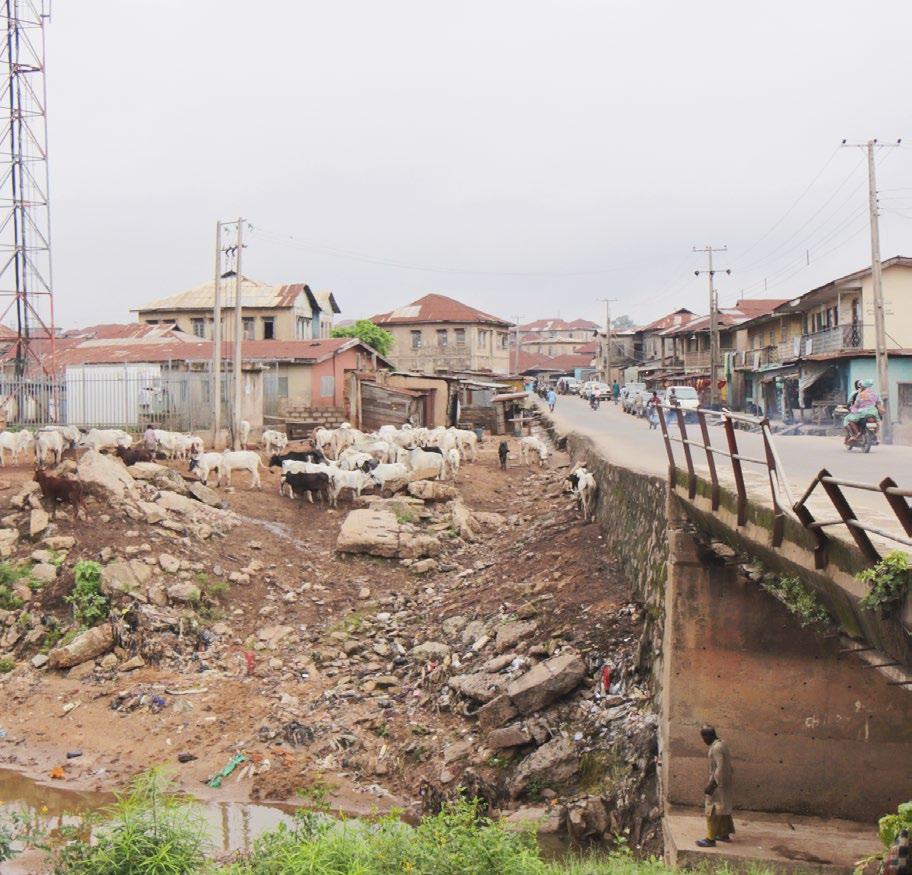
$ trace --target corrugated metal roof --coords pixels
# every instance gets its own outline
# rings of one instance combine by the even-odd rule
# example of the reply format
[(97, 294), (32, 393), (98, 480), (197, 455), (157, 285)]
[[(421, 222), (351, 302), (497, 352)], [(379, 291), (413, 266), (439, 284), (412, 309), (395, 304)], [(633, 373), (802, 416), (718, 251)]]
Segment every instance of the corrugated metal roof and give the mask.
[[(309, 303), (319, 305), (308, 286), (303, 283), (286, 284), (275, 286), (266, 284), (243, 276), (241, 284), (241, 303), (243, 308), (291, 308), (302, 294), (306, 295)], [(215, 301), (214, 281), (210, 280), (186, 291), (150, 302), (131, 311), (140, 313), (177, 310), (212, 310)], [(220, 284), (220, 299), (222, 308), (233, 308), (235, 300), (235, 280), (232, 274), (223, 278)], [(322, 293), (331, 297), (331, 292)]]
[(489, 324), (508, 328), (512, 323), (486, 313), (447, 296), (436, 294), (429, 294), (409, 304), (386, 313), (375, 315), (370, 319), (376, 324), (416, 324), (448, 322)]

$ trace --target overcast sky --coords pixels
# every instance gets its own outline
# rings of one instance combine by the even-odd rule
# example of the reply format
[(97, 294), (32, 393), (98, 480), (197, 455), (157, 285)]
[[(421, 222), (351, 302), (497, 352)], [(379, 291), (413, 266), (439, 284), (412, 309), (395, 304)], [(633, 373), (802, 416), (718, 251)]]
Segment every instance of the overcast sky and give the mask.
[[(346, 318), (371, 315), (436, 290), (512, 320), (550, 316), (603, 318), (602, 297), (618, 298), (612, 309), (644, 323), (679, 305), (706, 312), (706, 280), (692, 275), (705, 259), (690, 252), (692, 245), (729, 245), (716, 264), (734, 269), (719, 285), (723, 306), (740, 296), (790, 297), (865, 264), (870, 256), (866, 219), (866, 180), (861, 150), (836, 148), (841, 140), (912, 138), (911, 2), (900, 0), (738, 3), (629, 0), (511, 0), (312, 2), (305, 0), (74, 0), (54, 3), (47, 52), (54, 260), (58, 325), (128, 320), (130, 307), (191, 287), (213, 275), (214, 221), (243, 215), (252, 225), (243, 273), (271, 283), (300, 282), (334, 291)], [(912, 254), (912, 145), (880, 153), (883, 255)]]

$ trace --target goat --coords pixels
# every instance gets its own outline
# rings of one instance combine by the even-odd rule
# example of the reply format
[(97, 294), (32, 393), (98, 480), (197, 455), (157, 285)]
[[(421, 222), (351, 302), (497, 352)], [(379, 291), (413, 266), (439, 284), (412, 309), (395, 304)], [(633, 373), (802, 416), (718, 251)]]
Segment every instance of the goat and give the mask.
[(11, 460), (13, 464), (18, 463), (18, 459), (21, 452), (27, 451), (33, 440), (32, 433), (27, 429), (23, 429), (17, 432), (3, 431), (0, 435), (0, 466), (5, 465), (3, 454), (3, 450), (9, 450), (11, 454)]
[(429, 452), (428, 450), (420, 448), (414, 448), (408, 455), (408, 463), (412, 471), (432, 470), (436, 472), (436, 479), (443, 479), (445, 467), (445, 456), (441, 453)]
[(445, 458), (445, 463), (448, 470), (448, 475), (449, 479), (456, 480), (458, 476), (462, 458), (458, 449), (452, 448), (447, 451)]
[(207, 485), (209, 474), (213, 471), (217, 471), (221, 460), (222, 454), (217, 452), (209, 452), (207, 453), (196, 453), (191, 456), (189, 462), (189, 471), (197, 470), (197, 475), (200, 481)]
[(528, 464), (530, 461), (530, 456), (533, 452), (538, 455), (539, 465), (543, 468), (548, 457), (549, 453), (547, 446), (538, 438), (533, 436), (522, 437), (520, 444), (520, 450), (522, 462)]
[(138, 462), (151, 462), (153, 459), (153, 454), (147, 449), (141, 447), (129, 449), (119, 445), (115, 447), (115, 454), (128, 466), (134, 465)]
[(83, 485), (80, 481), (66, 479), (49, 475), (39, 466), (33, 479), (39, 484), (43, 496), (55, 501), (67, 502), (73, 506), (77, 516), (80, 508), (87, 514), (84, 499)]
[(594, 517), (594, 504), (597, 488), (597, 484), (594, 475), (584, 468), (580, 468), (576, 473), (577, 481), (576, 489), (580, 505), (584, 520), (588, 521)]
[(269, 468), (278, 467), (282, 467), (286, 461), (291, 461), (310, 462), (316, 464), (326, 464), (327, 460), (324, 454), (318, 449), (307, 451), (291, 451), (281, 455), (275, 454), (270, 457), (268, 465)]
[(239, 451), (227, 451), (221, 454), (218, 464), (218, 485), (224, 478), (230, 486), (232, 471), (237, 470), (247, 470), (251, 475), (250, 488), (261, 488), (261, 482), (258, 467), (264, 467), (258, 454), (253, 451), (241, 450)]
[(249, 421), (245, 420), (241, 420), (239, 424), (239, 439), (242, 450), (246, 448), (251, 428)]
[(291, 497), (295, 498), (295, 492), (306, 494), (310, 503), (313, 503), (313, 494), (316, 493), (321, 500), (329, 500), (330, 480), (328, 473), (322, 472), (315, 473), (289, 472), (282, 473), (280, 491), (284, 491), (286, 485), (291, 493)]
[(132, 444), (132, 437), (127, 433), (120, 429), (99, 429), (93, 428), (81, 439), (81, 444), (91, 448), (99, 452), (104, 449), (113, 449), (118, 446), (122, 446), (129, 448)]
[(351, 489), (355, 497), (360, 497), (362, 489), (374, 486), (373, 481), (369, 474), (361, 470), (352, 471), (337, 469), (328, 475), (330, 488), (329, 493), (331, 507), (336, 507), (339, 493), (344, 489)]
[(379, 488), (383, 490), (389, 482), (399, 480), (406, 481), (409, 475), (409, 469), (404, 463), (389, 463), (379, 465), (370, 472), (370, 477)]
[(268, 454), (272, 454), (283, 451), (288, 443), (288, 438), (286, 434), (272, 429), (268, 429), (263, 431), (260, 439), (263, 450)]

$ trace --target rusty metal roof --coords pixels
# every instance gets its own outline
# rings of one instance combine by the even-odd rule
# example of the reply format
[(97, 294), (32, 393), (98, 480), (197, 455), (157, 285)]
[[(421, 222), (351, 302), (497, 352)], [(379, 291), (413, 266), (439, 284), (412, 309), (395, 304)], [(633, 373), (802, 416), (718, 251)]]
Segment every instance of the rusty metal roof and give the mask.
[(506, 328), (513, 324), (508, 321), (486, 313), (447, 296), (436, 294), (428, 294), (412, 303), (389, 312), (373, 316), (370, 320), (379, 325), (404, 324), (442, 323), (444, 322), (489, 324)]
[[(292, 308), (302, 294), (306, 297), (311, 309), (324, 309), (307, 285), (303, 283), (269, 285), (243, 276), (241, 283), (241, 303), (243, 308), (257, 309), (270, 308)], [(139, 307), (133, 308), (131, 312), (146, 313), (179, 310), (210, 310), (214, 308), (215, 294), (215, 285), (212, 279), (186, 291), (150, 302)], [(232, 273), (223, 277), (219, 287), (222, 308), (235, 307), (235, 279)], [(330, 292), (321, 292), (327, 299), (330, 307), (335, 306), (334, 312), (340, 312)]]

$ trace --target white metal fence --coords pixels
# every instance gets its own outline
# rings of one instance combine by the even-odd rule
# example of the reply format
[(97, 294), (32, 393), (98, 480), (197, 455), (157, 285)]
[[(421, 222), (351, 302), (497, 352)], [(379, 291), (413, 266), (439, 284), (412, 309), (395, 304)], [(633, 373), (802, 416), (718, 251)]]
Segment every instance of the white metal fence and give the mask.
[[(67, 424), (82, 427), (115, 427), (138, 432), (148, 424), (176, 431), (193, 431), (210, 427), (212, 418), (211, 379), (209, 372), (170, 372), (155, 365), (106, 365), (67, 368), (65, 374), (55, 379), (42, 379), (0, 377), (0, 410), (8, 427), (38, 427), (49, 424)], [(230, 374), (222, 374), (222, 423), (230, 422), (226, 399), (229, 395)]]

